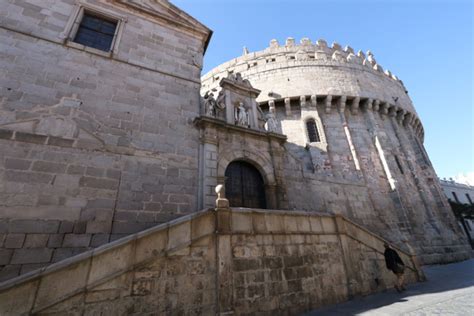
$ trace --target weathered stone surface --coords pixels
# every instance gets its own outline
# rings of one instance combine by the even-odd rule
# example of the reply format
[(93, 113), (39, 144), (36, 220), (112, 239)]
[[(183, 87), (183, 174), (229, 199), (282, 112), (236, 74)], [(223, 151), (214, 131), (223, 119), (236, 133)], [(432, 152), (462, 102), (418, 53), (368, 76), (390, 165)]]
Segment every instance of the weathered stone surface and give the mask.
[[(366, 242), (371, 239), (383, 242), (380, 238), (360, 228), (343, 217), (337, 217), (338, 224), (352, 229), (348, 230), (351, 237), (331, 231), (310, 232), (309, 223), (319, 219), (336, 221), (335, 217), (306, 214), (272, 214), (272, 212), (228, 210), (233, 219), (243, 220), (247, 217), (280, 218), (282, 222), (293, 218), (296, 224), (304, 218), (307, 224), (297, 224), (300, 228), (291, 228), (282, 233), (264, 232), (243, 233), (241, 226), (232, 227), (223, 234), (210, 229), (207, 233), (190, 234), (188, 227), (197, 227), (191, 223), (210, 223), (209, 218), (215, 222), (219, 212), (213, 210), (182, 218), (172, 226), (164, 225), (89, 252), (44, 271), (37, 279), (33, 276), (17, 283), (13, 288), (0, 288), (0, 313), (5, 314), (29, 311), (60, 314), (81, 311), (93, 313), (125, 313), (132, 310), (139, 314), (159, 313), (164, 314), (195, 313), (214, 314), (218, 311), (231, 311), (235, 314), (278, 314), (301, 313), (322, 306), (343, 301), (355, 295), (363, 295), (392, 288), (394, 275), (386, 269), (382, 253), (376, 251)], [(406, 273), (407, 282), (418, 281), (416, 272), (418, 268), (410, 256), (402, 251), (397, 250), (409, 268)], [(176, 236), (172, 252), (167, 252), (169, 236)], [(11, 302), (19, 302), (20, 298), (27, 301), (15, 307)]]
[[(214, 200), (212, 191), (207, 191), (208, 184), (230, 183), (224, 171), (230, 162), (241, 160), (251, 162), (264, 179), (267, 208), (333, 213), (348, 216), (373, 231), (386, 237), (391, 242), (403, 247), (405, 237), (423, 263), (448, 262), (468, 251), (468, 246), (440, 189), (435, 172), (423, 147), (423, 127), (402, 82), (389, 73), (382, 73), (371, 52), (366, 56), (361, 51), (355, 56), (353, 48), (342, 49), (336, 42), (330, 49), (325, 41), (319, 40), (315, 45), (304, 39), (299, 46), (291, 39), (282, 48), (274, 44), (268, 49), (238, 57), (213, 69), (202, 77), (201, 95), (211, 90), (220, 93), (228, 91), (221, 83), (229, 73), (237, 72), (261, 92), (256, 99), (264, 115), (272, 121), (272, 131), (287, 136), (286, 142), (265, 142), (257, 136), (244, 131), (233, 131), (230, 124), (198, 123), (205, 136), (202, 142), (205, 149), (204, 158), (203, 205), (212, 208)], [(312, 231), (334, 232), (335, 226), (325, 219), (321, 222), (310, 223)], [(299, 226), (291, 219), (285, 222), (285, 229), (291, 231)], [(438, 225), (436, 230), (426, 224), (426, 218), (434, 218)], [(408, 227), (424, 233), (405, 235)], [(457, 249), (458, 244), (464, 249), (455, 254), (447, 249)], [(445, 248), (433, 244), (433, 240), (441, 241)], [(308, 122), (315, 124), (310, 134)], [(218, 143), (219, 147), (211, 148), (211, 143)]]
[(18, 264), (39, 263), (47, 263), (51, 261), (53, 250), (46, 248), (34, 248), (30, 249), (24, 248), (22, 249), (16, 249), (13, 254), (11, 261), (11, 264)]
[[(52, 9), (48, 1), (39, 0), (34, 3), (7, 3), (2, 9), (8, 16), (2, 16), (11, 27), (0, 31), (0, 43), (2, 54), (0, 82), (8, 89), (0, 107), (0, 232), (11, 234), (48, 234), (49, 238), (30, 235), (25, 242), (13, 236), (0, 249), (23, 247), (54, 249), (53, 260), (63, 259), (88, 247), (96, 247), (108, 242), (112, 233), (116, 237), (136, 232), (194, 211), (198, 208), (197, 193), (199, 132), (190, 122), (199, 114), (200, 98), (198, 92), (204, 47), (210, 32), (206, 27), (190, 17), (183, 18), (178, 14), (171, 19), (183, 21), (173, 26), (160, 16), (165, 12), (175, 12), (165, 3), (140, 11), (128, 3), (112, 3), (104, 1), (82, 6), (109, 17), (116, 16), (121, 24), (116, 39), (120, 44), (106, 59), (99, 51), (77, 45), (71, 41), (70, 29), (80, 5), (61, 0)], [(135, 213), (133, 218), (119, 217), (125, 211)]]
[[(381, 241), (354, 225), (338, 226), (331, 216), (316, 217), (306, 213), (291, 214), (294, 210), (343, 214), (404, 248), (406, 231), (416, 231), (406, 243), (426, 263), (460, 260), (469, 256), (469, 250), (454, 221), (444, 197), (440, 196), (436, 176), (423, 147), (423, 127), (401, 81), (377, 64), (371, 52), (354, 54), (354, 50), (320, 40), (315, 44), (305, 37), (299, 45), (292, 37), (281, 47), (273, 40), (271, 49), (239, 57), (215, 69), (201, 79), (202, 60), (210, 30), (164, 1), (153, 1), (139, 11), (140, 1), (86, 1), (80, 4), (101, 15), (118, 17), (117, 46), (105, 53), (71, 42), (70, 26), (77, 25), (78, 4), (63, 0), (52, 6), (50, 1), (10, 1), (1, 8), (8, 28), (0, 29), (0, 82), (9, 86), (0, 103), (0, 229), (4, 268), (0, 277), (12, 276), (58, 261), (206, 207), (215, 207), (216, 185), (225, 186), (227, 165), (235, 161), (246, 161), (255, 167), (262, 177), (266, 208), (287, 211), (274, 214), (257, 210), (231, 214), (225, 210), (187, 222), (174, 222), (163, 238), (145, 236), (130, 247), (93, 261), (92, 283), (116, 273), (124, 279), (105, 281), (110, 287), (65, 299), (58, 314), (77, 303), (82, 314), (126, 313), (137, 297), (143, 298), (136, 313), (189, 314), (225, 312), (220, 305), (232, 306), (247, 313), (268, 313), (279, 310), (295, 314), (313, 304), (325, 304), (377, 289), (378, 285), (341, 270), (341, 260), (333, 256), (353, 246), (369, 259), (356, 268), (362, 271), (379, 271), (380, 258), (372, 250), (380, 250)], [(204, 119), (199, 91), (220, 90), (223, 77), (228, 79), (224, 92), (216, 101), (225, 104), (221, 112)], [(124, 270), (136, 259), (157, 261), (151, 269), (159, 281)], [(219, 307), (215, 306), (215, 290), (215, 272), (227, 278)], [(226, 253), (223, 268), (215, 267), (213, 241)], [(350, 235), (357, 243), (337, 247), (337, 233)], [(358, 284), (354, 290), (340, 279), (345, 273)], [(220, 197), (217, 208), (227, 209), (229, 200)], [(234, 105), (242, 103), (245, 109), (233, 113)], [(332, 296), (324, 296), (318, 289), (326, 287)], [(174, 23), (161, 17), (172, 12)], [(323, 260), (331, 265), (322, 267), (314, 263)], [(239, 126), (235, 126), (235, 115), (240, 114)], [(315, 125), (310, 138), (308, 123)], [(193, 283), (184, 291), (179, 285)], [(179, 306), (183, 296), (186, 310)], [(170, 257), (158, 259), (164, 252)]]

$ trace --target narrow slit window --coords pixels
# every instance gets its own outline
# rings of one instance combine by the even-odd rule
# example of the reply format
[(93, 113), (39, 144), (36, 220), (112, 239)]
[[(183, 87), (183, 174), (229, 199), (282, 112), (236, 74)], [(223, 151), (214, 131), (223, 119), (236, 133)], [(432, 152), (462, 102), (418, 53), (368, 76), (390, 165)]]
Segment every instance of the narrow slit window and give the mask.
[(452, 194), (454, 198), (456, 203), (460, 203), (460, 202), (458, 198), (456, 193), (454, 192), (452, 192)]
[(469, 194), (467, 193), (465, 194), (467, 199), (472, 206), (473, 203)]
[(306, 121), (306, 126), (309, 140), (311, 143), (314, 142), (320, 142), (320, 137), (318, 132), (316, 123), (314, 119), (310, 119)]
[(403, 173), (404, 175), (404, 172), (401, 164), (397, 155), (393, 156), (395, 157), (395, 160), (399, 169), (402, 175)]
[(109, 52), (111, 49), (117, 26), (117, 22), (106, 18), (101, 17), (85, 12), (81, 21), (77, 32), (75, 36), (73, 41), (82, 45), (98, 49), (104, 51)]

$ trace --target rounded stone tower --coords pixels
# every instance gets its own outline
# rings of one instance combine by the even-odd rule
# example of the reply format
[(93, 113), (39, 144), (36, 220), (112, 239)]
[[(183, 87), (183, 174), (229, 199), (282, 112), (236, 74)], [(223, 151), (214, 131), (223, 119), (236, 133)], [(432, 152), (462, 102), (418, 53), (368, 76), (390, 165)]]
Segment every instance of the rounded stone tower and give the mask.
[[(371, 52), (356, 52), (350, 47), (334, 43), (329, 47), (323, 39), (314, 43), (305, 37), (298, 45), (293, 38), (288, 38), (283, 46), (273, 39), (264, 51), (250, 53), (245, 49), (243, 55), (218, 66), (202, 77), (202, 95), (222, 90), (222, 78), (238, 76), (260, 92), (256, 99), (258, 110), (266, 122), (265, 127), (268, 134), (281, 134), (287, 137), (282, 153), (269, 152), (274, 170), (275, 182), (279, 189), (275, 198), (279, 207), (288, 209), (339, 213), (350, 217), (362, 225), (400, 246), (413, 249), (420, 257), (423, 263), (434, 263), (460, 260), (469, 257), (469, 248), (456, 223), (423, 145), (424, 129), (401, 80), (378, 64)], [(242, 155), (251, 155), (251, 148), (247, 146)], [(275, 157), (281, 160), (276, 168)], [(225, 146), (222, 141), (215, 146)], [(262, 170), (266, 166), (255, 166)], [(262, 146), (258, 151), (266, 151)]]

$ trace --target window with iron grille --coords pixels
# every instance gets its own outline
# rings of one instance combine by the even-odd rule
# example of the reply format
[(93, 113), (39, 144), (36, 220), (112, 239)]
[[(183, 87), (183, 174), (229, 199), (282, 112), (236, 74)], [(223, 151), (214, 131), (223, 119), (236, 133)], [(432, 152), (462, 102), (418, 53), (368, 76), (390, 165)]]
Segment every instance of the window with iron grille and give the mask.
[(312, 142), (320, 142), (320, 137), (318, 132), (316, 123), (314, 119), (309, 119), (306, 121), (306, 125), (309, 141)]
[(80, 44), (107, 52), (111, 50), (113, 41), (115, 34), (117, 26), (117, 21), (115, 21), (85, 12), (84, 14), (76, 34), (73, 41)]

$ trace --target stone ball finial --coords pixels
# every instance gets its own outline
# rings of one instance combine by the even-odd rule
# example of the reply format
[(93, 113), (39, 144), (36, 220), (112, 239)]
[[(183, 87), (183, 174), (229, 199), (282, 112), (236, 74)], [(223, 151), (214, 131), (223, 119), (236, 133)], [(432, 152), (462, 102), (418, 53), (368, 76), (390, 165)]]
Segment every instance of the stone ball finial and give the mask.
[(224, 198), (224, 186), (221, 184), (220, 184), (215, 187), (215, 191), (218, 196), (218, 199)]
[(225, 190), (224, 185), (220, 184), (216, 186), (215, 191), (217, 193), (218, 197), (216, 200), (216, 208), (217, 210), (228, 209), (229, 207), (229, 201), (225, 198), (224, 193)]

